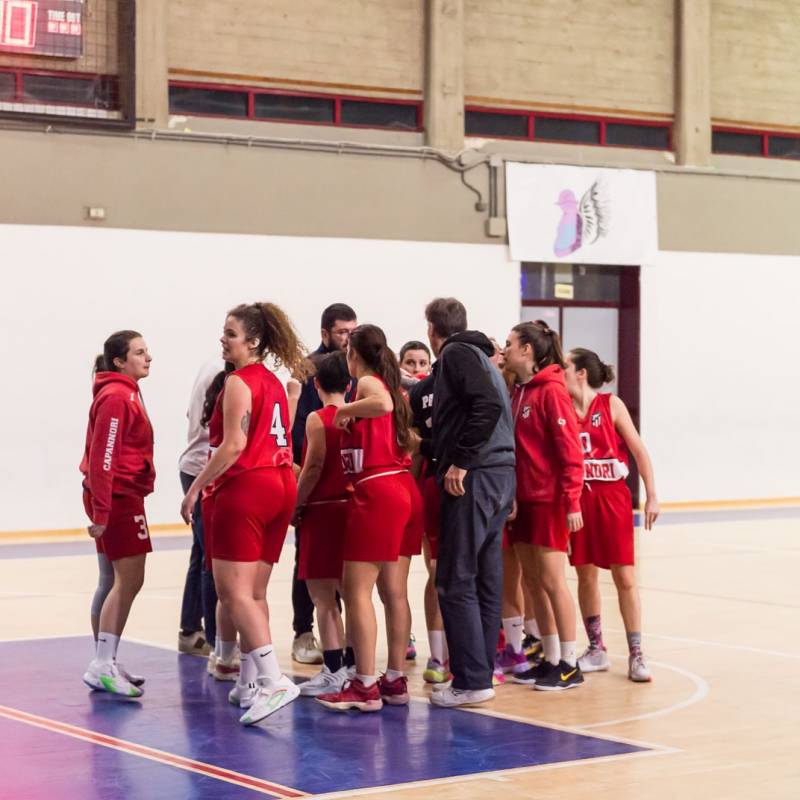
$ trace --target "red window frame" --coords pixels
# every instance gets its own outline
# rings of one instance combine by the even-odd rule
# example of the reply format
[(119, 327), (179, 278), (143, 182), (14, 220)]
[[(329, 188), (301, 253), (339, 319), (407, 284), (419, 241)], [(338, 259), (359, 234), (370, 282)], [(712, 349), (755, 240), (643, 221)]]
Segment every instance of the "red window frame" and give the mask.
[(763, 129), (741, 128), (742, 127), (712, 125), (712, 138), (714, 133), (725, 133), (744, 134), (752, 136), (757, 136), (761, 138), (761, 154), (733, 153), (713, 150), (713, 138), (712, 141), (712, 152), (717, 155), (722, 155), (753, 158), (765, 158), (792, 161), (798, 161), (800, 159), (783, 156), (773, 155), (769, 154), (769, 141), (772, 136), (783, 138), (797, 139), (800, 144), (800, 133), (794, 133)]
[(11, 102), (28, 105), (44, 105), (68, 108), (84, 108), (97, 110), (94, 105), (70, 102), (32, 100), (25, 97), (24, 92), (24, 76), (31, 76), (54, 77), (54, 78), (95, 80), (101, 78), (112, 82), (114, 89), (114, 103), (112, 109), (104, 109), (108, 111), (120, 111), (119, 100), (119, 77), (115, 75), (107, 75), (100, 73), (91, 73), (71, 71), (44, 70), (1, 66), (0, 73), (14, 75), (15, 79), (14, 99), (1, 102)]
[[(191, 115), (215, 118), (320, 126), (333, 126), (404, 132), (423, 132), (423, 100), (405, 100), (393, 98), (377, 97), (275, 89), (234, 84), (225, 84), (190, 81), (177, 81), (169, 80), (169, 87), (200, 89), (246, 93), (247, 97), (247, 116), (236, 117), (220, 114), (204, 113)], [(275, 117), (259, 117), (255, 115), (255, 99), (256, 95), (299, 97), (324, 99), (333, 102), (334, 121), (321, 121), (286, 119)], [(341, 106), (343, 101), (350, 101), (415, 107), (415, 127), (401, 129), (384, 126), (354, 124), (341, 122)]]
[[(527, 117), (527, 133), (526, 137), (494, 135), (490, 138), (518, 141), (529, 141), (599, 147), (611, 147), (619, 149), (641, 149), (659, 152), (668, 152), (673, 150), (673, 121), (661, 121), (598, 115), (564, 113), (502, 108), (474, 105), (466, 105), (465, 112), (470, 111), (503, 115)], [(599, 123), (599, 142), (576, 142), (539, 138), (535, 134), (535, 119), (542, 118)], [(622, 124), (643, 127), (667, 128), (668, 140), (666, 148), (637, 147), (633, 145), (625, 145), (607, 144), (606, 129), (607, 124)], [(466, 134), (470, 136), (481, 136), (478, 134)]]

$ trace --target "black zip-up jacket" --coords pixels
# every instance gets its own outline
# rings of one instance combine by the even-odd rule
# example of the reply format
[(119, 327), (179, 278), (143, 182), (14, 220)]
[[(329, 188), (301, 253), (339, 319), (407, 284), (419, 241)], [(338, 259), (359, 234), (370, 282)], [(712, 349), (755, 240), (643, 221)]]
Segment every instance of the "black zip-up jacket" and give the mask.
[(437, 476), (441, 479), (451, 464), (466, 470), (499, 466), (515, 466), (514, 437), (509, 396), (499, 370), (488, 359), (494, 352), (494, 346), (482, 332), (466, 331), (449, 337), (439, 353), (434, 388), (433, 411), (433, 457), (436, 462)]

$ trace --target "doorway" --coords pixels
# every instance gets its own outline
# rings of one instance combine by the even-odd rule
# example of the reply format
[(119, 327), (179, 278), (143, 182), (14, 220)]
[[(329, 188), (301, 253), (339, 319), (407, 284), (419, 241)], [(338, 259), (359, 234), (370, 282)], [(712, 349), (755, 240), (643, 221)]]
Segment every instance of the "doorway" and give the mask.
[[(603, 361), (614, 366), (616, 379), (602, 390), (616, 393), (625, 403), (638, 430), (640, 418), (640, 310), (639, 267), (523, 262), (521, 266), (521, 321), (542, 319), (560, 335), (565, 352), (576, 347), (582, 347), (595, 351)], [(628, 483), (632, 493), (635, 509), (639, 503), (639, 487), (638, 472), (632, 462)]]

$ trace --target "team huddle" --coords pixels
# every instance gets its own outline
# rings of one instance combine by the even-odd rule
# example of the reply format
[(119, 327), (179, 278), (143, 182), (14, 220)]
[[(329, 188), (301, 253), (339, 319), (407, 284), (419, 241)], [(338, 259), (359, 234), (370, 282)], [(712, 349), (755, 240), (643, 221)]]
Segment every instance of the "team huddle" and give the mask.
[[(194, 528), (204, 560), (202, 611), (210, 644), (209, 673), (234, 683), (228, 701), (242, 709), (241, 724), (255, 724), (303, 694), (330, 710), (372, 712), (409, 702), (406, 663), (412, 641), (408, 581), (411, 558), (423, 553), (428, 572), (424, 601), (430, 655), (422, 678), (433, 686), (429, 701), (440, 708), (477, 705), (493, 699), (496, 686), (507, 679), (546, 692), (581, 687), (584, 673), (610, 669), (602, 634), (598, 567), (612, 571), (629, 645), (628, 678), (639, 683), (651, 680), (641, 645), (640, 601), (635, 581), (632, 500), (626, 482), (629, 453), (634, 457), (645, 487), (644, 526), (649, 529), (659, 514), (651, 461), (622, 400), (597, 390), (614, 379), (613, 370), (588, 349), (562, 350), (558, 334), (541, 321), (513, 326), (503, 347), (468, 327), (465, 307), (454, 298), (437, 298), (425, 308), (428, 342), (408, 341), (396, 356), (378, 325), (358, 324), (353, 309), (337, 303), (322, 313), (322, 346), (309, 357), (285, 312), (271, 303), (242, 304), (226, 314), (221, 340), (222, 360), (199, 386), (196, 468), (181, 475), (185, 493), (180, 515)], [(152, 550), (143, 502), (154, 486), (153, 431), (139, 392), (139, 382), (149, 374), (151, 358), (141, 334), (128, 330), (110, 335), (98, 359), (83, 461), (84, 504), (98, 553), (99, 577), (90, 615), (97, 649), (83, 679), (91, 688), (131, 698), (142, 696), (144, 680), (117, 661), (117, 649), (132, 604), (143, 583), (146, 554)], [(314, 604), (321, 645), (318, 652), (321, 671), (300, 685), (283, 675), (273, 648), (266, 589), (291, 523), (296, 534), (296, 581)], [(576, 609), (566, 581), (566, 560), (577, 569), (579, 604), (590, 644), (578, 657)], [(375, 587), (385, 612), (388, 652), (386, 669), (377, 673)]]

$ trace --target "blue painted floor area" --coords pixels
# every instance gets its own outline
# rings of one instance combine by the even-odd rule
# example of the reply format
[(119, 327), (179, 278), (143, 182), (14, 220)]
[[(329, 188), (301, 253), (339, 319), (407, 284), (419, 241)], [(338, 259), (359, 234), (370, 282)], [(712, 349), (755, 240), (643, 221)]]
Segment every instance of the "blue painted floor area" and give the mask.
[[(256, 727), (245, 729), (236, 722), (241, 712), (226, 702), (231, 683), (216, 682), (205, 673), (205, 659), (179, 655), (163, 649), (123, 641), (119, 656), (128, 667), (147, 676), (146, 693), (140, 702), (126, 702), (87, 690), (80, 680), (92, 650), (89, 636), (48, 640), (0, 642), (0, 660), (4, 666), (0, 704), (291, 787), (310, 794), (355, 789), (635, 752), (643, 748), (608, 740), (412, 702), (409, 707), (387, 707), (379, 714), (339, 714), (327, 711), (312, 699), (300, 698)], [(92, 800), (114, 796), (130, 798), (211, 798), (231, 800), (258, 796), (254, 791), (98, 745), (92, 745), (18, 722), (0, 720), (0, 735), (4, 741), (5, 791), (11, 784), (15, 800), (49, 798)]]
[[(96, 556), (95, 544), (87, 534), (85, 541), (38, 542), (26, 543), (0, 544), (0, 559), (46, 558), (68, 556)], [(192, 535), (184, 536), (165, 536), (152, 538), (153, 552), (183, 550), (187, 551), (187, 558), (192, 545)]]

